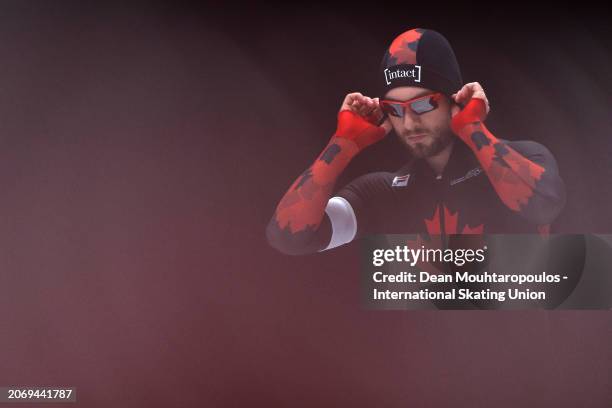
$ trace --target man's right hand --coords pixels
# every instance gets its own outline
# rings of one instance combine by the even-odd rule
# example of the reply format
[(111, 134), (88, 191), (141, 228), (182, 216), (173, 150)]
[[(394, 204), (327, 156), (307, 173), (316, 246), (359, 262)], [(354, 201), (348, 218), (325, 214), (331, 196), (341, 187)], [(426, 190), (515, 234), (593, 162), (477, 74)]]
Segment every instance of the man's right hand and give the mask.
[(338, 113), (338, 126), (334, 136), (351, 140), (355, 142), (360, 150), (381, 140), (392, 128), (389, 119), (386, 117), (382, 124), (378, 125), (385, 115), (380, 108), (378, 98), (370, 98), (360, 93), (356, 92), (347, 94)]

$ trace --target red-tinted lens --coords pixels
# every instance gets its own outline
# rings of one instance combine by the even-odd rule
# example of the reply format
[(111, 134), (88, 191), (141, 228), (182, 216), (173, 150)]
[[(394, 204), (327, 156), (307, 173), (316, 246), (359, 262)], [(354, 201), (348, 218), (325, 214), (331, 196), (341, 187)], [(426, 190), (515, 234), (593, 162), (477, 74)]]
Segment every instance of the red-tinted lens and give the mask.
[(382, 101), (380, 102), (381, 110), (386, 114), (398, 117), (403, 117), (404, 113), (404, 109), (401, 103), (395, 103), (386, 101)]
[(437, 98), (433, 95), (426, 96), (428, 97), (421, 98), (410, 103), (410, 107), (413, 112), (419, 115), (433, 110), (437, 108), (438, 106)]

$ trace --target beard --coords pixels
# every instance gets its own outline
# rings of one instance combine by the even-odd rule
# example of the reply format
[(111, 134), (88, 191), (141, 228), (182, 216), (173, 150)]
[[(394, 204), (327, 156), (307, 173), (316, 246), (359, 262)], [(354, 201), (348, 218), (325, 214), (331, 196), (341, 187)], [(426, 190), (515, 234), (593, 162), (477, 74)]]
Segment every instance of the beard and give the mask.
[(424, 140), (415, 143), (408, 140), (408, 135), (403, 135), (399, 137), (401, 141), (404, 145), (415, 158), (424, 158), (434, 156), (438, 154), (454, 141), (455, 136), (449, 126), (444, 126), (431, 130), (419, 130), (413, 133), (418, 134), (423, 133), (427, 134)]

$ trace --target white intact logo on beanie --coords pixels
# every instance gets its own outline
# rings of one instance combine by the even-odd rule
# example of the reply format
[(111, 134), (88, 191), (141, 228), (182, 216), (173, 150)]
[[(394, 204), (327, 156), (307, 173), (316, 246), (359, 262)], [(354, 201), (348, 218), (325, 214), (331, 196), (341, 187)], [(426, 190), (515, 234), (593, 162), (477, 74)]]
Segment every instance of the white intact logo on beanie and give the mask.
[(386, 84), (389, 85), (391, 84), (391, 80), (399, 78), (414, 78), (414, 82), (420, 83), (421, 79), (421, 65), (414, 65), (414, 68), (410, 69), (403, 69), (399, 68), (394, 71), (390, 71), (388, 68), (384, 69), (384, 73)]

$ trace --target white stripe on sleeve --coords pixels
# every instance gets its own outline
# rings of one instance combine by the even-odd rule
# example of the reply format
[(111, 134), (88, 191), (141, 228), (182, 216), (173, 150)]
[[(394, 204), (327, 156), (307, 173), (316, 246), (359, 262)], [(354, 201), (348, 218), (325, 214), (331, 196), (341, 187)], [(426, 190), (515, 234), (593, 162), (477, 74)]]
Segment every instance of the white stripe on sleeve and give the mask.
[(325, 248), (323, 250), (334, 248), (350, 242), (354, 239), (357, 231), (357, 223), (354, 211), (349, 202), (344, 198), (335, 196), (329, 199), (325, 210), (331, 222), (332, 230), (332, 236), (329, 245)]

